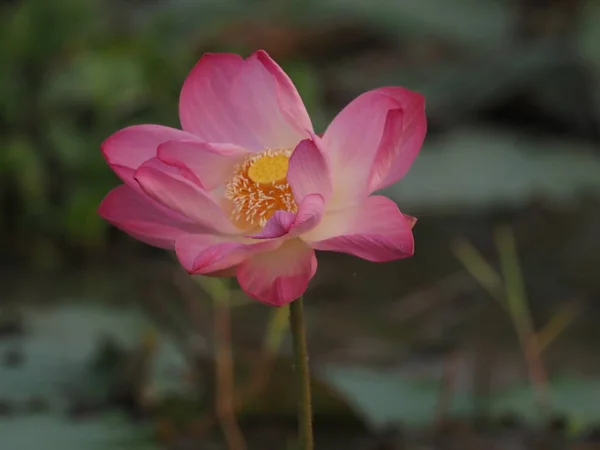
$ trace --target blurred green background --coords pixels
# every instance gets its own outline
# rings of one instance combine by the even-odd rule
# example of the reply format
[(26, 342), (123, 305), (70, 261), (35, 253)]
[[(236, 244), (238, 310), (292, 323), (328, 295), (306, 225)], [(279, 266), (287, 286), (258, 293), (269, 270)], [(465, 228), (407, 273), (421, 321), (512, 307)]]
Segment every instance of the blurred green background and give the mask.
[[(194, 422), (210, 413), (214, 395), (214, 336), (219, 310), (210, 300), (210, 290), (183, 275), (166, 253), (139, 244), (99, 219), (96, 209), (104, 195), (119, 182), (102, 158), (99, 143), (118, 129), (136, 123), (157, 123), (178, 127), (177, 102), (183, 80), (204, 51), (227, 51), (246, 55), (261, 47), (271, 54), (294, 80), (319, 133), (342, 107), (363, 91), (385, 85), (403, 85), (426, 95), (429, 132), (421, 154), (407, 178), (386, 191), (406, 213), (420, 217), (415, 232), (417, 255), (408, 260), (378, 266), (341, 255), (324, 255), (307, 297), (310, 345), (316, 384), (318, 449), (471, 448), (574, 448), (594, 439), (594, 428), (600, 426), (600, 371), (598, 367), (600, 275), (600, 5), (597, 0), (135, 0), (0, 0), (0, 283), (0, 450), (151, 448), (194, 449), (227, 448), (218, 427)], [(287, 357), (290, 351), (285, 332), (269, 307), (247, 303), (233, 286), (232, 330), (241, 383), (263, 354), (278, 353), (278, 363), (268, 369), (273, 383), (239, 413), (250, 449), (292, 448), (294, 403)], [(423, 442), (413, 433), (428, 429)]]

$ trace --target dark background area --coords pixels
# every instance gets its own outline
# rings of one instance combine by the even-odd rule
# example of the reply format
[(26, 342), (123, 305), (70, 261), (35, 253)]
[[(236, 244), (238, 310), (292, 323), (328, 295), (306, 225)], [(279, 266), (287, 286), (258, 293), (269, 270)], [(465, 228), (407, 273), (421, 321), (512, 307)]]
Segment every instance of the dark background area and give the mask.
[(311, 360), (315, 378), (317, 449), (533, 449), (591, 448), (600, 423), (600, 371), (598, 355), (600, 304), (600, 2), (595, 0), (156, 0), (2, 0), (0, 4), (0, 450), (156, 449), (227, 449), (221, 430), (211, 416), (215, 396), (215, 337), (230, 325), (239, 386), (256, 386), (256, 393), (239, 409), (240, 420), (250, 449), (293, 449), (295, 403), (284, 312), (246, 301), (232, 285), (233, 302), (226, 309), (210, 299), (211, 286), (185, 276), (165, 251), (150, 248), (111, 228), (96, 215), (99, 202), (118, 181), (103, 159), (98, 145), (110, 134), (130, 124), (155, 123), (178, 127), (177, 100), (183, 80), (204, 51), (248, 54), (262, 47), (285, 69), (299, 90), (319, 133), (337, 112), (363, 91), (386, 85), (402, 85), (427, 96), (428, 139), (407, 178), (385, 191), (405, 213), (420, 217), (414, 232), (418, 250), (413, 258), (389, 264), (373, 264), (343, 255), (320, 254), (319, 270), (306, 296)]

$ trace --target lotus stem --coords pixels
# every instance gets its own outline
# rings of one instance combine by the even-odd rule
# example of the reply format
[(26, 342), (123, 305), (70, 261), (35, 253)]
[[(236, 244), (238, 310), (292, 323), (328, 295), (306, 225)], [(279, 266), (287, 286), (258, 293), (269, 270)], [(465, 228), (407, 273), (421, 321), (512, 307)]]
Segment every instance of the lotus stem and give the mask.
[(294, 350), (294, 367), (296, 374), (297, 387), (298, 397), (298, 418), (299, 450), (314, 450), (314, 444), (312, 422), (312, 407), (308, 353), (306, 341), (306, 333), (303, 306), (303, 298), (301, 297), (290, 304), (290, 325)]

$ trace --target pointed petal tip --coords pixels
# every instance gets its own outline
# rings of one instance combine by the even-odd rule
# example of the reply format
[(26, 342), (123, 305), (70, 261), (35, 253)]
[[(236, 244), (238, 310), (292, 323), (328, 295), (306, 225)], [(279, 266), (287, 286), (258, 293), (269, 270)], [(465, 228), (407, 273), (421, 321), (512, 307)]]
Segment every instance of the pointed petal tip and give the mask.
[(385, 196), (371, 196), (361, 203), (345, 210), (333, 212), (324, 216), (320, 225), (303, 237), (313, 249), (347, 253), (372, 262), (388, 262), (409, 257), (414, 254), (414, 239), (411, 229), (414, 224), (408, 217), (401, 213), (396, 204)]

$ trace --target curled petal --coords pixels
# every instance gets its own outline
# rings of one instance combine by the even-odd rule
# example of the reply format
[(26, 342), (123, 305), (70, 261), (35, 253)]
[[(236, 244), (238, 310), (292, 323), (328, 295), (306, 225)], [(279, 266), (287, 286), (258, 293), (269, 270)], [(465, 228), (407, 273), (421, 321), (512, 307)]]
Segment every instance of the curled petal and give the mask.
[(284, 237), (296, 237), (311, 230), (317, 226), (321, 220), (325, 207), (325, 203), (323, 197), (318, 194), (313, 194), (305, 197), (303, 201), (300, 205), (296, 214), (288, 211), (279, 210), (269, 219), (264, 227), (258, 234), (251, 236), (251, 238), (258, 239), (270, 239)]
[(119, 177), (127, 184), (137, 189), (137, 184), (133, 179), (134, 172), (145, 162), (152, 158), (156, 157), (158, 146), (162, 143), (171, 140), (197, 140), (195, 136), (177, 129), (158, 125), (134, 125), (121, 130), (107, 138), (101, 145), (102, 152), (107, 162)]
[(158, 149), (158, 158), (164, 163), (177, 167), (185, 177), (194, 182), (198, 183), (205, 189), (210, 191), (224, 184), (233, 172), (234, 166), (242, 161), (249, 153), (245, 148), (230, 144), (211, 144), (195, 141), (169, 141), (160, 145)]
[(316, 271), (317, 261), (313, 250), (304, 243), (298, 239), (293, 239), (286, 242), (274, 251), (257, 254), (239, 265), (237, 271), (237, 278), (242, 289), (251, 297), (263, 303), (274, 306), (282, 306), (289, 303), (303, 295)]
[(185, 178), (176, 176), (151, 166), (142, 165), (135, 173), (135, 178), (144, 193), (164, 207), (185, 217), (189, 220), (224, 234), (235, 234), (239, 232), (227, 217), (219, 205), (210, 194)]
[(289, 211), (278, 210), (274, 214), (267, 222), (260, 232), (255, 235), (250, 236), (251, 238), (258, 239), (271, 239), (283, 237), (288, 234), (294, 223), (297, 215)]
[[(424, 120), (423, 97), (406, 89), (397, 87), (376, 89), (360, 95), (338, 114), (329, 126), (323, 136), (323, 144), (330, 159), (333, 182), (335, 188), (333, 209), (342, 209), (365, 197), (376, 188), (401, 174), (408, 169), (420, 147), (420, 141), (412, 134), (419, 135)], [(407, 147), (397, 144), (399, 140), (408, 142)]]
[(323, 196), (319, 194), (312, 194), (305, 197), (300, 205), (300, 206), (296, 215), (295, 223), (291, 227), (290, 231), (294, 236), (298, 236), (315, 228), (320, 222), (323, 216), (325, 209), (325, 202)]
[(141, 193), (126, 185), (121, 185), (109, 192), (100, 205), (98, 211), (100, 216), (110, 223), (138, 240), (157, 247), (174, 249), (176, 239), (189, 233), (205, 231), (204, 229), (177, 214), (161, 208)]
[(273, 250), (279, 246), (282, 242), (272, 241), (255, 242), (246, 243), (239, 241), (234, 241), (229, 238), (213, 234), (189, 234), (181, 237), (176, 242), (175, 248), (177, 257), (186, 271), (193, 274), (219, 274), (223, 272), (227, 275), (234, 275), (228, 269), (236, 266), (256, 253)]
[(306, 139), (300, 142), (293, 152), (290, 158), (287, 178), (294, 195), (296, 201), (301, 202), (307, 195), (314, 194), (320, 194), (324, 199), (326, 203), (332, 195), (332, 182), (326, 157), (318, 145), (320, 138), (314, 135), (313, 139)]
[(324, 216), (319, 226), (302, 237), (313, 249), (346, 253), (374, 262), (385, 262), (413, 256), (414, 250), (414, 242), (411, 229), (414, 224), (412, 218), (401, 213), (394, 201), (382, 196), (371, 196), (360, 203), (347, 209), (329, 213)]
[(402, 109), (390, 110), (387, 115), (382, 138), (371, 170), (369, 182), (369, 192), (382, 189), (396, 182), (406, 174), (417, 156), (424, 141), (427, 128), (425, 113), (425, 98), (419, 94), (408, 91), (402, 98)]

